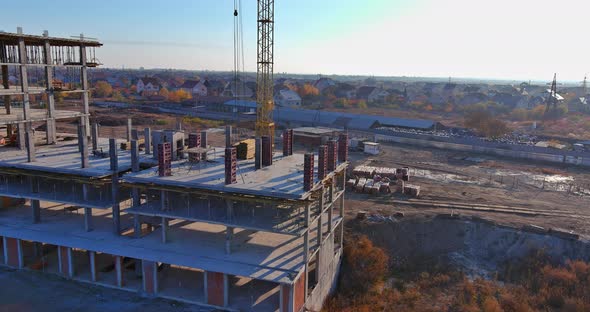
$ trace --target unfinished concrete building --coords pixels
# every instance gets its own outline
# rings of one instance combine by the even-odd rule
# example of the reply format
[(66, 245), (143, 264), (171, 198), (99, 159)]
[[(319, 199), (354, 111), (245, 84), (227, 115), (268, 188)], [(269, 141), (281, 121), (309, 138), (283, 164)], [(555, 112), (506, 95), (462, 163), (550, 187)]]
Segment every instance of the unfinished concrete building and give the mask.
[[(80, 117), (78, 142), (59, 142), (49, 145), (24, 144), (24, 150), (17, 147), (0, 147), (0, 245), (0, 263), (11, 267), (55, 273), (75, 280), (232, 311), (285, 311), (318, 310), (335, 283), (342, 255), (345, 178), (348, 164), (345, 153), (337, 153), (338, 147), (347, 149), (347, 144), (328, 143), (321, 160), (314, 154), (293, 154), (292, 131), (285, 131), (282, 154), (275, 153), (272, 142), (265, 137), (256, 140), (256, 154), (253, 159), (237, 160), (230, 127), (226, 129), (226, 146), (216, 147), (207, 144), (207, 131), (188, 134), (178, 131), (134, 131), (128, 125), (128, 140), (100, 138), (94, 124), (89, 132), (86, 106)], [(29, 117), (15, 124), (23, 124), (27, 142), (34, 142)], [(19, 38), (19, 45), (27, 44), (28, 35), (12, 34), (5, 38)], [(83, 46), (85, 40), (73, 40)], [(44, 92), (52, 93), (49, 85)]]

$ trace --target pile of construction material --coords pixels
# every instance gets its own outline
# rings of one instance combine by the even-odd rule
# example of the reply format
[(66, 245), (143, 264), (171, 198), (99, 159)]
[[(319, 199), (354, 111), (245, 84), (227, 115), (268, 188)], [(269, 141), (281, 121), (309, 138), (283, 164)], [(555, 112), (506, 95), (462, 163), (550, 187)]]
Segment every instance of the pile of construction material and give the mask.
[(375, 194), (386, 194), (398, 192), (409, 196), (418, 197), (420, 193), (420, 186), (407, 184), (406, 182), (410, 180), (409, 173), (409, 167), (399, 168), (375, 167), (362, 165), (353, 169), (352, 173), (354, 177), (346, 181), (346, 186), (349, 190), (353, 190), (358, 193)]
[(237, 150), (237, 159), (242, 160), (253, 159), (255, 156), (255, 139), (247, 139), (234, 144)]

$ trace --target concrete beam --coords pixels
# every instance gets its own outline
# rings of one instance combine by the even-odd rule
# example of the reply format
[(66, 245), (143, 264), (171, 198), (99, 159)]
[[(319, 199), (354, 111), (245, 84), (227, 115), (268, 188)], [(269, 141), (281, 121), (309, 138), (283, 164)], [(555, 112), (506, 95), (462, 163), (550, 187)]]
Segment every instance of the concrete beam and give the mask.
[(158, 273), (157, 262), (142, 260), (141, 263), (143, 283), (143, 290), (146, 294), (151, 295), (156, 295), (158, 292)]

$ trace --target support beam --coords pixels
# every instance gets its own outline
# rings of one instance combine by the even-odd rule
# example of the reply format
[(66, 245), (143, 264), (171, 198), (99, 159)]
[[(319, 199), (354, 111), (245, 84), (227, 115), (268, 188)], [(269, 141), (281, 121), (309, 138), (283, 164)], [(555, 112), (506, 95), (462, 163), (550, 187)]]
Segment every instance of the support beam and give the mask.
[(89, 159), (88, 144), (88, 140), (86, 132), (86, 126), (82, 124), (81, 123), (78, 127), (79, 139), (81, 158), (81, 168), (89, 168)]
[(96, 282), (98, 280), (97, 276), (96, 263), (96, 253), (93, 251), (88, 251), (88, 252), (90, 267), (91, 280), (92, 282)]
[(225, 246), (226, 254), (231, 254), (232, 246), (232, 242), (234, 235), (234, 227), (227, 226), (226, 229), (226, 237)]
[(114, 233), (119, 236), (120, 232), (120, 205), (118, 199), (118, 184), (119, 180), (118, 173), (118, 151), (116, 145), (116, 140), (112, 137), (109, 141), (110, 167), (112, 171), (111, 179), (112, 181), (111, 186), (112, 200), (113, 204), (112, 208), (113, 222)]
[(72, 248), (64, 246), (58, 246), (58, 257), (59, 269), (59, 273), (66, 277), (73, 278), (74, 276), (73, 255)]
[[(23, 118), (25, 122), (29, 120), (31, 116), (30, 113), (29, 90), (28, 81), (27, 69), (26, 62), (27, 64), (26, 53), (26, 49), (25, 42), (24, 38), (18, 38), (19, 63), (20, 62), (19, 68), (20, 72), (20, 81), (21, 87), (23, 94)], [(27, 130), (30, 130), (30, 124), (27, 124)]]
[[(45, 66), (45, 85), (47, 93), (47, 113), (46, 134), (47, 144), (52, 144), (56, 143), (56, 130), (55, 111), (55, 107), (54, 90), (52, 82), (53, 78), (53, 66)], [(43, 60), (46, 65), (52, 65), (52, 57), (49, 40), (44, 41), (44, 60)], [(47, 38), (49, 36), (46, 30), (43, 35)]]
[(158, 292), (158, 273), (157, 262), (142, 260), (141, 263), (143, 282), (143, 290), (146, 294), (151, 295), (156, 295)]
[(144, 131), (144, 135), (145, 153), (146, 155), (150, 155), (151, 153), (151, 128), (145, 128)]
[(99, 126), (97, 122), (95, 122), (92, 126), (92, 135), (91, 133), (92, 139), (92, 150), (97, 152), (98, 148), (99, 128)]
[(165, 217), (162, 217), (161, 222), (162, 238), (161, 236), (162, 242), (162, 243), (166, 243), (167, 242), (169, 223), (169, 219)]
[[(3, 84), (3, 88), (5, 89), (9, 89), (9, 76), (8, 65), (1, 65), (2, 78)], [(8, 95), (3, 96), (4, 102), (4, 106), (6, 110), (7, 115), (11, 114), (11, 107), (10, 96)], [(12, 125), (7, 125), (7, 130), (6, 137), (11, 138), (12, 134)]]
[[(82, 45), (80, 48), (80, 61), (81, 65), (80, 80), (83, 92), (82, 94), (83, 106), (83, 111), (85, 115), (84, 120), (85, 120), (84, 125), (86, 127), (85, 132), (86, 134), (90, 133), (89, 110), (89, 92), (90, 92), (88, 83), (87, 62), (86, 47)], [(80, 39), (83, 40), (83, 35), (80, 35)]]
[(130, 142), (132, 139), (132, 119), (130, 118), (127, 119), (126, 134), (126, 138), (127, 142)]
[[(28, 162), (32, 162), (36, 161), (35, 142), (34, 134), (31, 129), (26, 131), (26, 136), (25, 141), (26, 139), (27, 156)], [(25, 128), (29, 129), (31, 127), (30, 124), (25, 126)]]

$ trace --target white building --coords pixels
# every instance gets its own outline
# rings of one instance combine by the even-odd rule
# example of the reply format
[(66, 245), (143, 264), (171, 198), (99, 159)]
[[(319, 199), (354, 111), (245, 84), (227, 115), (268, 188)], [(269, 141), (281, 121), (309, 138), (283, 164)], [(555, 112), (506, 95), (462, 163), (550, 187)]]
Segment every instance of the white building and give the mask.
[(207, 96), (208, 89), (204, 82), (200, 80), (186, 80), (179, 88), (194, 96)]
[(280, 90), (275, 98), (275, 101), (278, 106), (287, 107), (300, 107), (301, 105), (302, 100), (301, 98), (296, 92), (289, 89), (283, 89), (285, 90)]
[(156, 94), (160, 91), (161, 87), (161, 85), (157, 79), (152, 77), (144, 77), (139, 79), (136, 85), (136, 89), (138, 94), (147, 95), (152, 95)]

